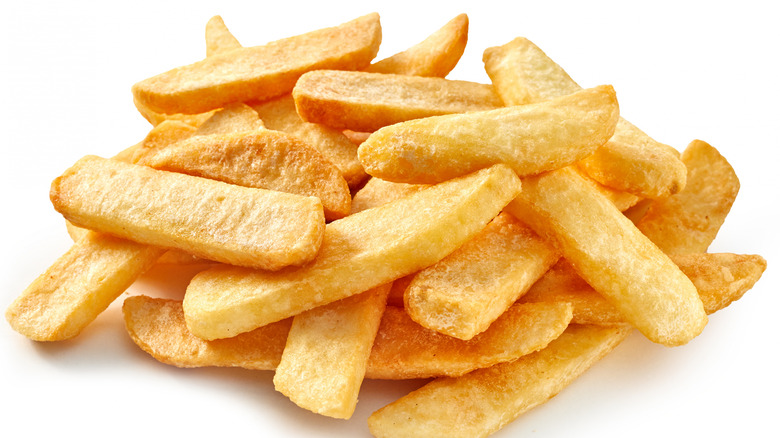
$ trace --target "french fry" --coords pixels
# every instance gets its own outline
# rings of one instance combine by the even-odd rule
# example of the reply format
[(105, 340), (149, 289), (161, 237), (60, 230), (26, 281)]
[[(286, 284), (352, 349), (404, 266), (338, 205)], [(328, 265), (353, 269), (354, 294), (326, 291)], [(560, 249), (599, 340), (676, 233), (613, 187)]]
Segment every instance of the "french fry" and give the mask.
[(146, 244), (180, 249), (201, 257), (221, 262), (267, 269), (274, 269), (309, 262), (316, 254), (323, 236), (324, 218), (320, 199), (258, 189), (246, 188), (182, 174), (161, 171), (87, 155), (52, 183), (50, 197), (56, 209), (76, 225), (105, 232)]
[(296, 111), (294, 100), (290, 94), (282, 97), (257, 104), (252, 104), (253, 109), (257, 112), (267, 128), (282, 131), (293, 135), (303, 140), (316, 149), (339, 169), (350, 188), (359, 187), (366, 179), (367, 175), (357, 157), (357, 146), (350, 141), (341, 131), (317, 124), (303, 121)]
[(391, 285), (386, 284), (361, 293), (299, 314), (294, 317), (283, 354), (273, 379), (275, 389), (289, 398), (300, 407), (325, 416), (344, 419), (351, 418), (357, 403), (358, 393), (365, 375), (368, 360), (386, 304), (387, 295)]
[(433, 77), (445, 77), (456, 65), (464, 52), (468, 37), (468, 18), (466, 14), (460, 14), (451, 20), (423, 41), (408, 49), (374, 63), (363, 70), (375, 73), (386, 73)]
[(504, 106), (491, 85), (465, 81), (457, 81), (434, 77), (424, 77), (390, 74), (331, 70), (319, 70), (306, 73), (300, 77), (292, 92), (299, 115), (305, 121), (322, 124), (333, 128), (370, 132), (386, 126), (410, 120), (433, 116), (494, 109)]
[(216, 15), (208, 20), (205, 30), (206, 50), (207, 56), (211, 56), (242, 47), (238, 40), (231, 33), (226, 26), (221, 16)]
[(377, 53), (381, 39), (381, 31), (378, 14), (373, 13), (335, 27), (322, 29), (293, 37), (275, 41), (262, 46), (236, 49), (210, 56), (199, 62), (174, 69), (135, 84), (132, 89), (134, 98), (142, 105), (154, 111), (169, 114), (173, 113), (196, 114), (223, 107), (230, 103), (269, 99), (291, 91), (298, 77), (306, 71), (325, 68), (338, 69), (358, 69), (366, 67)]
[[(705, 311), (708, 315), (724, 308), (740, 298), (758, 281), (766, 267), (766, 262), (761, 256), (753, 255), (691, 253), (682, 255), (672, 255), (671, 258), (695, 286), (703, 303)], [(568, 262), (562, 260), (549, 271), (521, 298), (521, 302), (567, 302), (574, 306), (573, 322), (581, 324), (610, 325), (627, 323), (625, 319), (619, 311), (577, 275)]]
[[(156, 149), (160, 149), (177, 142), (190, 137), (197, 132), (197, 128), (184, 122), (173, 120), (165, 120), (150, 130), (146, 137), (132, 150), (132, 157), (129, 161), (123, 160), (119, 160), (130, 163), (135, 163), (151, 151)], [(130, 151), (122, 152), (124, 157), (129, 156)]]
[(194, 277), (188, 287), (183, 304), (188, 327), (196, 335), (205, 339), (213, 339), (229, 337), (375, 287), (414, 272), (443, 258), (484, 227), (520, 190), (519, 180), (509, 167), (498, 165), (464, 177), (433, 186), (389, 204), (351, 215), (327, 225), (321, 248), (316, 259), (304, 267), (276, 272), (255, 271), (232, 267), (220, 267), (203, 271)]
[[(647, 198), (662, 198), (678, 192), (684, 188), (686, 179), (686, 170), (676, 150), (654, 140), (633, 125), (621, 118), (618, 122), (614, 135), (606, 145), (582, 161), (581, 165), (590, 177), (607, 186)], [(506, 105), (522, 105), (546, 100), (574, 93), (581, 89), (562, 68), (531, 42), (524, 38), (517, 38), (502, 46), (488, 48), (483, 55), (486, 70), (499, 94)]]
[(182, 173), (221, 181), (246, 187), (251, 187), (316, 197), (322, 201), (326, 221), (345, 217), (350, 212), (351, 200), (349, 188), (338, 169), (307, 144), (293, 136), (277, 131), (262, 129), (257, 131), (234, 134), (217, 134), (196, 136), (161, 149), (148, 152), (138, 163), (157, 169)]
[(382, 205), (404, 197), (428, 187), (427, 185), (415, 184), (394, 183), (377, 178), (371, 178), (354, 196), (352, 202), (352, 214), (360, 212), (364, 210)]
[(618, 117), (617, 99), (611, 86), (601, 86), (545, 102), (470, 113), (439, 116), (405, 122), (383, 128), (373, 133), (358, 149), (358, 157), (369, 175), (396, 182), (415, 183), (436, 183), (498, 163), (506, 163), (520, 176), (531, 175), (571, 164), (590, 154), (611, 137)]
[(699, 334), (707, 323), (707, 318), (695, 287), (671, 260), (663, 253), (605, 198), (592, 189), (585, 179), (570, 167), (533, 177), (525, 178), (523, 194), (506, 208), (542, 236), (556, 242), (565, 258), (571, 262), (578, 274), (621, 311), (625, 318), (652, 341), (670, 346), (685, 344)]
[(737, 195), (740, 186), (739, 181), (733, 169), (727, 161), (715, 148), (700, 140), (693, 140), (681, 155), (687, 169), (687, 185), (683, 191), (663, 199), (659, 199), (650, 204), (646, 213), (636, 226), (667, 254), (691, 252), (705, 252), (721, 227)]
[(193, 135), (200, 136), (218, 134), (227, 134), (240, 132), (255, 131), (264, 127), (263, 123), (256, 112), (250, 107), (242, 103), (230, 104), (223, 108), (214, 112), (211, 116), (198, 126)]
[[(460, 376), (476, 369), (511, 361), (544, 347), (563, 332), (572, 316), (570, 303), (525, 303), (511, 307), (490, 328), (470, 341), (463, 341), (425, 329), (412, 321), (402, 309), (393, 307), (385, 309), (367, 364), (365, 378), (394, 380), (448, 376)], [(219, 367), (238, 367), (257, 370), (275, 370), (281, 359), (291, 324), (290, 318), (267, 325), (231, 338), (206, 341), (193, 335), (186, 327), (181, 302), (144, 296), (131, 296), (124, 301), (123, 311), (127, 332), (137, 345), (160, 362), (183, 368), (214, 366)]]
[(6, 318), (13, 329), (32, 340), (41, 341), (59, 341), (75, 337), (103, 311), (164, 253), (164, 249), (136, 243), (95, 232), (89, 232), (79, 240), (62, 256), (21, 293), (6, 311)]
[(506, 212), (498, 216), (477, 235), (441, 261), (417, 273), (404, 293), (404, 308), (413, 320), (425, 327), (462, 340), (468, 340), (482, 332), (524, 293), (559, 259), (559, 253), (551, 244)]
[(374, 412), (368, 419), (369, 430), (376, 437), (426, 437), (439, 436), (476, 438), (490, 435), (525, 412), (549, 400), (601, 358), (608, 353), (630, 333), (629, 326), (605, 327), (571, 325), (562, 335), (543, 349), (512, 362), (503, 363), (487, 368), (479, 369), (458, 378), (446, 377), (440, 378)]

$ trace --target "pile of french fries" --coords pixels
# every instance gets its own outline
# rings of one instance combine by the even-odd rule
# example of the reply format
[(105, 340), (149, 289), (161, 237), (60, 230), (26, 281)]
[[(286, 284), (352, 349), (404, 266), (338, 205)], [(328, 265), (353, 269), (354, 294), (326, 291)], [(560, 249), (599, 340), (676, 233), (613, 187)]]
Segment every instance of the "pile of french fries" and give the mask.
[(124, 300), (123, 313), (128, 334), (139, 347), (161, 362), (180, 367), (221, 366), (274, 371), (274, 388), (305, 410), (335, 418), (351, 418), (363, 379), (431, 379), (430, 383), (375, 412), (367, 421), (374, 436), (488, 436), (530, 409), (550, 399), (637, 329), (650, 341), (680, 347), (702, 333), (709, 315), (739, 299), (761, 276), (767, 264), (761, 256), (707, 253), (739, 190), (739, 180), (728, 162), (710, 144), (694, 139), (682, 153), (656, 141), (620, 116), (616, 91), (608, 85), (584, 89), (533, 43), (523, 37), (485, 50), (483, 60), (491, 85), (444, 79), (465, 52), (469, 20), (462, 14), (410, 49), (374, 63), (381, 40), (380, 16), (372, 13), (340, 25), (254, 47), (242, 46), (217, 15), (206, 24), (206, 58), (134, 84), (134, 105), (153, 127), (142, 141), (109, 159), (85, 156), (53, 181), (50, 196), (55, 209), (64, 216), (75, 244), (12, 303), (5, 315), (13, 329), (36, 342), (73, 339), (153, 264), (203, 264), (205, 268), (191, 279), (182, 302), (134, 295)]

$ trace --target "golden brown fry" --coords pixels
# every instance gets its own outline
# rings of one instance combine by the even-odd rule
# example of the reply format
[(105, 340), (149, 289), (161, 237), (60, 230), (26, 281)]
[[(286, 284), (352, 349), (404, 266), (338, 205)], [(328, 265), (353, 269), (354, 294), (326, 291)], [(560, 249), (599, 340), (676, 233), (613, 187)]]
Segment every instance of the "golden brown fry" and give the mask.
[(645, 215), (636, 226), (667, 254), (693, 252), (705, 252), (716, 235), (730, 210), (739, 190), (739, 181), (733, 169), (727, 161), (715, 148), (700, 140), (693, 140), (683, 153), (682, 158), (688, 170), (686, 187), (683, 191), (663, 199), (655, 200), (649, 207)]
[(526, 223), (539, 234), (557, 243), (563, 254), (573, 265), (578, 274), (622, 312), (626, 319), (652, 341), (670, 346), (681, 345), (691, 340), (702, 331), (707, 321), (703, 306), (694, 286), (678, 267), (648, 239), (606, 198), (597, 193), (582, 176), (571, 168), (566, 168), (524, 179), (524, 193), (506, 209)]
[(504, 106), (491, 85), (465, 81), (446, 80), (442, 78), (331, 70), (317, 70), (302, 75), (293, 89), (293, 95), (298, 113), (305, 121), (323, 124), (332, 128), (371, 132), (388, 125), (431, 116), (495, 109)]
[[(614, 135), (607, 144), (582, 161), (581, 165), (592, 178), (606, 186), (648, 198), (662, 198), (682, 190), (685, 186), (686, 172), (677, 152), (669, 146), (659, 143), (622, 118), (618, 122)], [(499, 94), (506, 105), (523, 105), (571, 94), (581, 89), (562, 68), (531, 42), (524, 38), (517, 38), (503, 46), (488, 48), (483, 57), (485, 68)]]
[(459, 340), (422, 327), (413, 322), (403, 309), (392, 307), (386, 309), (370, 358), (366, 378), (385, 379), (406, 379), (445, 376), (459, 376), (479, 368), (484, 368), (499, 363), (508, 362), (543, 348), (562, 333), (571, 319), (571, 306), (567, 303), (543, 303), (543, 305), (516, 305), (509, 308), (485, 331), (468, 341)]
[[(411, 320), (401, 308), (388, 307), (383, 315), (367, 365), (365, 378), (394, 380), (446, 376), (458, 376), (477, 369), (513, 360), (544, 347), (564, 331), (572, 315), (569, 303), (539, 303), (513, 306), (486, 331), (470, 341), (462, 341), (423, 328)], [(138, 346), (161, 362), (180, 367), (240, 367), (259, 370), (274, 370), (280, 362), (291, 322), (289, 318), (230, 338), (207, 341), (195, 336), (187, 329), (180, 301), (134, 296), (126, 299), (123, 309), (127, 331)]]
[(151, 151), (137, 163), (157, 169), (176, 172), (213, 179), (242, 186), (266, 189), (319, 198), (322, 202), (326, 220), (334, 220), (345, 216), (350, 212), (351, 200), (349, 188), (338, 169), (307, 144), (293, 136), (277, 131), (262, 129), (257, 131), (221, 135), (195, 136), (165, 148)]
[(559, 258), (558, 251), (549, 243), (509, 214), (501, 213), (477, 235), (441, 261), (419, 272), (412, 280), (404, 294), (404, 307), (411, 318), (423, 326), (436, 331), (459, 339), (468, 340), (485, 330), (544, 274)]
[(478, 370), (457, 378), (440, 378), (405, 396), (375, 412), (368, 418), (369, 430), (375, 437), (431, 437), (436, 436), (459, 437), (487, 437), (525, 412), (545, 402), (554, 396), (622, 341), (631, 331), (627, 326), (615, 327), (603, 327), (571, 325), (559, 338), (553, 341), (544, 349), (513, 361)]
[(460, 14), (451, 20), (423, 41), (405, 51), (401, 52), (372, 64), (364, 70), (368, 72), (400, 74), (417, 76), (444, 77), (455, 67), (464, 52), (468, 37), (468, 18), (466, 14)]
[(236, 49), (208, 57), (201, 61), (171, 70), (133, 85), (133, 95), (138, 102), (151, 110), (168, 114), (173, 113), (195, 114), (222, 107), (230, 103), (269, 99), (291, 91), (298, 77), (306, 71), (325, 68), (340, 69), (359, 69), (367, 66), (377, 53), (381, 38), (381, 31), (378, 14), (373, 13), (335, 27), (322, 29), (293, 37), (275, 41), (262, 46)]
[(359, 187), (365, 180), (367, 176), (357, 157), (357, 146), (350, 141), (341, 131), (313, 123), (309, 123), (302, 120), (296, 111), (294, 100), (290, 94), (276, 99), (253, 105), (253, 109), (257, 112), (267, 128), (282, 131), (293, 135), (308, 143), (334, 164), (340, 171), (351, 188)]
[[(761, 256), (753, 255), (690, 253), (683, 255), (672, 255), (671, 258), (693, 283), (696, 287), (707, 314), (712, 314), (739, 299), (758, 281), (766, 267), (766, 262)], [(574, 306), (574, 323), (604, 325), (622, 324), (626, 322), (621, 313), (576, 274), (569, 263), (562, 260), (542, 277), (521, 299), (522, 302), (568, 302)]]
[(212, 115), (213, 111), (196, 114), (166, 114), (152, 110), (134, 98), (133, 102), (136, 108), (139, 112), (153, 127), (158, 125), (167, 120), (175, 121), (185, 123), (194, 127), (198, 127), (201, 123)]
[(52, 183), (50, 197), (56, 209), (76, 225), (105, 232), (151, 245), (177, 248), (201, 257), (223, 262), (266, 269), (279, 269), (284, 266), (304, 264), (315, 257), (321, 241), (325, 224), (320, 199), (266, 190), (246, 188), (192, 176), (162, 171), (87, 155)]
[[(162, 149), (172, 144), (190, 137), (197, 132), (197, 128), (193, 126), (183, 122), (172, 120), (166, 120), (153, 128), (147, 135), (141, 143), (134, 148), (132, 158), (129, 162), (135, 163), (142, 159), (145, 155), (156, 149)], [(127, 151), (123, 156), (130, 155)]]
[(75, 242), (73, 246), (29, 286), (7, 309), (6, 318), (13, 329), (31, 339), (38, 341), (58, 341), (75, 337), (103, 311), (164, 253), (164, 249), (136, 243), (99, 233), (88, 231), (84, 237)]
[(294, 317), (283, 354), (273, 379), (275, 389), (285, 395), (300, 407), (325, 416), (344, 419), (351, 418), (357, 403), (358, 393), (365, 375), (368, 360), (386, 304), (390, 284), (386, 284), (365, 292), (304, 312)]
[(414, 272), (443, 258), (484, 227), (520, 190), (519, 180), (509, 167), (498, 165), (464, 177), (433, 186), (389, 204), (361, 212), (328, 224), (320, 251), (314, 262), (304, 267), (276, 272), (267, 272), (229, 267), (222, 267), (206, 270), (195, 276), (187, 289), (184, 306), (188, 326), (193, 333), (205, 339), (229, 337), (375, 287)]
[(428, 187), (427, 185), (420, 185), (399, 183), (395, 183), (376, 178), (372, 178), (357, 192), (353, 198), (352, 207), (352, 214), (371, 208), (377, 207), (404, 197)]
[(506, 163), (520, 176), (535, 174), (571, 164), (592, 153), (612, 136), (618, 116), (617, 100), (611, 86), (602, 86), (540, 103), (465, 114), (446, 115), (410, 121), (386, 127), (375, 132), (358, 148), (358, 157), (369, 175), (396, 182), (417, 183), (435, 183), (498, 163)]
[(250, 107), (242, 103), (226, 105), (226, 107), (216, 111), (197, 128), (193, 135), (200, 135), (227, 134), (240, 132), (255, 131), (264, 127), (263, 123), (256, 112)]
[(211, 56), (216, 54), (225, 52), (242, 47), (238, 40), (231, 33), (226, 26), (221, 16), (215, 15), (207, 22), (205, 30), (205, 35), (207, 56)]

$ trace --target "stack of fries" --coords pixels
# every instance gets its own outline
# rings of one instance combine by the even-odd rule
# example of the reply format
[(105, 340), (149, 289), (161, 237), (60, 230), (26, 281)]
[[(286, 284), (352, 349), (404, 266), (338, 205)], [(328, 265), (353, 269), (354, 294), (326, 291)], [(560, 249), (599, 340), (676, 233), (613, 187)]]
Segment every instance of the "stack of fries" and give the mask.
[(374, 61), (382, 38), (378, 14), (369, 14), (340, 25), (254, 47), (243, 47), (217, 15), (206, 26), (207, 57), (134, 84), (134, 106), (154, 126), (141, 142), (108, 158), (85, 156), (53, 181), (50, 194), (54, 208), (65, 217), (74, 245), (12, 303), (5, 314), (13, 329), (34, 341), (60, 341), (75, 337), (154, 264), (201, 264), (205, 268), (191, 279), (182, 302), (134, 295), (122, 304), (127, 333), (140, 348), (161, 362), (180, 367), (235, 367), (273, 371), (273, 387), (303, 409), (329, 417), (347, 419), (353, 415), (363, 379), (432, 379), (428, 384), (373, 413), (367, 423), (374, 436), (487, 436), (554, 396), (637, 329), (649, 341), (668, 346), (684, 345), (704, 331), (708, 316), (742, 297), (761, 277), (767, 262), (759, 255), (707, 253), (739, 190), (739, 180), (726, 159), (710, 144), (694, 139), (681, 154), (620, 117), (617, 94), (610, 84), (583, 89), (533, 42), (521, 37), (484, 51), (483, 62), (491, 84), (444, 79), (463, 55), (468, 35), (468, 17), (458, 15), (422, 42), (389, 58)]

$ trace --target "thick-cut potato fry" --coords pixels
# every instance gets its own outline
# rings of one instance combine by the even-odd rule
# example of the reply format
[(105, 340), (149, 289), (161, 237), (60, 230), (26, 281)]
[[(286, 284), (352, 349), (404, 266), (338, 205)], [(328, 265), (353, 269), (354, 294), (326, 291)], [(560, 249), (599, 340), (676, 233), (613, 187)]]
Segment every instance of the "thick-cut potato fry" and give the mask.
[(533, 177), (525, 178), (523, 194), (506, 209), (526, 223), (539, 234), (557, 243), (564, 257), (571, 262), (578, 274), (621, 311), (626, 319), (652, 341), (670, 346), (685, 344), (699, 334), (707, 323), (707, 318), (695, 287), (673, 262), (648, 239), (605, 197), (596, 192), (580, 174), (571, 168), (565, 168)]
[[(766, 267), (766, 262), (761, 256), (753, 255), (692, 253), (681, 255), (671, 255), (670, 257), (694, 284), (703, 303), (705, 311), (708, 315), (724, 308), (740, 298), (758, 281)], [(627, 322), (622, 314), (583, 280), (576, 273), (568, 262), (562, 260), (542, 277), (521, 299), (522, 302), (568, 302), (574, 306), (573, 322), (583, 324), (608, 325), (621, 324)]]
[(304, 312), (294, 317), (283, 354), (273, 379), (275, 389), (285, 395), (300, 407), (325, 416), (344, 419), (351, 418), (357, 403), (358, 393), (365, 375), (367, 363), (386, 304), (387, 295), (391, 285), (386, 284), (365, 292)]
[(198, 126), (212, 115), (213, 111), (214, 110), (197, 114), (166, 114), (152, 110), (144, 105), (134, 98), (133, 103), (140, 114), (154, 127), (168, 120), (185, 123), (194, 127)]
[[(152, 150), (165, 148), (169, 145), (190, 137), (197, 132), (197, 128), (184, 122), (173, 120), (167, 120), (162, 122), (150, 130), (146, 137), (134, 149), (132, 159), (125, 162), (134, 163), (138, 161)], [(127, 156), (130, 152), (123, 152), (123, 156)]]
[(196, 136), (161, 149), (149, 151), (138, 163), (157, 169), (178, 172), (217, 180), (242, 186), (273, 190), (307, 196), (314, 196), (321, 199), (326, 220), (334, 220), (345, 216), (350, 212), (351, 200), (349, 187), (337, 168), (329, 161), (303, 141), (286, 133), (265, 129), (234, 134)]
[(273, 272), (255, 271), (232, 267), (220, 267), (204, 271), (195, 276), (188, 286), (184, 301), (184, 308), (188, 326), (193, 333), (205, 339), (229, 337), (369, 289), (417, 271), (443, 258), (480, 230), (512, 199), (520, 192), (519, 180), (509, 167), (498, 165), (464, 177), (430, 187), (389, 204), (351, 215), (327, 225), (321, 248), (315, 261), (302, 268)]
[(456, 65), (464, 52), (468, 37), (468, 18), (466, 14), (460, 14), (451, 20), (423, 41), (408, 49), (374, 63), (363, 71), (378, 73), (386, 73), (434, 77), (445, 77)]
[[(581, 165), (592, 178), (606, 186), (648, 198), (663, 198), (684, 189), (686, 178), (686, 171), (677, 151), (652, 139), (636, 127), (621, 118), (618, 122), (614, 136), (604, 146), (582, 161)], [(574, 93), (581, 89), (562, 68), (531, 42), (524, 38), (517, 38), (502, 46), (489, 48), (484, 52), (483, 61), (496, 90), (506, 105), (522, 105), (546, 100)]]
[(631, 332), (628, 326), (604, 327), (571, 325), (559, 338), (553, 341), (544, 349), (513, 361), (478, 370), (457, 378), (440, 378), (405, 396), (375, 412), (368, 419), (369, 430), (376, 437), (470, 437), (487, 437), (525, 412), (549, 400), (601, 358), (608, 353)]
[(476, 369), (488, 367), (498, 363), (508, 362), (543, 348), (562, 333), (568, 325), (572, 315), (569, 303), (545, 303), (541, 305), (513, 305), (498, 318), (490, 328), (468, 341), (459, 340), (422, 327), (413, 322), (404, 310), (396, 307), (387, 307), (370, 358), (366, 378), (385, 379), (406, 379), (445, 376), (460, 376)]
[(682, 154), (682, 159), (688, 170), (686, 187), (683, 191), (663, 199), (655, 200), (636, 226), (666, 253), (705, 252), (721, 227), (737, 195), (740, 186), (739, 181), (733, 169), (727, 161), (715, 148), (700, 140), (693, 140)]
[(395, 183), (377, 178), (372, 178), (354, 195), (352, 203), (352, 214), (371, 208), (377, 207), (417, 192), (429, 186), (426, 185), (416, 184)]
[(76, 225), (112, 234), (147, 244), (180, 249), (201, 257), (222, 262), (265, 269), (279, 269), (284, 266), (304, 264), (314, 258), (321, 242), (324, 228), (324, 216), (320, 199), (266, 190), (241, 187), (207, 179), (153, 169), (87, 155), (52, 183), (50, 196), (55, 209)]
[(357, 157), (357, 146), (350, 141), (341, 131), (313, 123), (309, 123), (302, 120), (296, 111), (294, 100), (290, 94), (276, 99), (252, 105), (253, 109), (257, 112), (267, 128), (282, 131), (293, 135), (303, 140), (316, 149), (339, 169), (350, 188), (359, 187), (365, 180), (367, 175)]
[(216, 111), (197, 128), (193, 135), (201, 135), (226, 134), (239, 132), (254, 131), (264, 127), (263, 123), (256, 112), (252, 108), (245, 104), (241, 103), (227, 105), (226, 107)]
[(370, 132), (386, 126), (410, 120), (433, 116), (495, 109), (504, 106), (491, 85), (465, 81), (457, 81), (434, 77), (424, 77), (390, 74), (329, 70), (317, 70), (302, 75), (293, 89), (293, 95), (298, 113), (305, 121), (322, 124), (334, 128)]
[(558, 251), (549, 243), (508, 213), (501, 213), (476, 236), (441, 261), (419, 272), (412, 280), (404, 294), (404, 307), (411, 318), (423, 326), (436, 331), (459, 339), (468, 340), (482, 332), (539, 279), (559, 258)]
[(498, 163), (506, 163), (520, 176), (536, 174), (571, 164), (590, 154), (611, 137), (618, 117), (618, 106), (614, 91), (611, 86), (602, 86), (540, 103), (464, 114), (438, 116), (401, 123), (383, 128), (373, 133), (358, 149), (358, 157), (369, 175), (396, 182), (417, 183), (435, 183)]
[(33, 340), (40, 341), (58, 341), (75, 337), (164, 253), (164, 249), (136, 243), (104, 234), (88, 231), (86, 236), (79, 240), (62, 256), (32, 283), (7, 309), (6, 318), (14, 330)]
[(216, 54), (225, 52), (242, 47), (238, 40), (234, 37), (225, 24), (221, 16), (217, 15), (208, 20), (205, 30), (206, 52), (208, 57)]
[[(388, 306), (383, 315), (367, 365), (365, 378), (394, 380), (448, 376), (459, 376), (474, 370), (513, 360), (542, 348), (562, 333), (572, 316), (571, 304), (566, 303), (531, 303), (512, 306), (487, 330), (470, 341), (463, 341), (425, 329), (412, 321), (402, 309)], [(206, 341), (193, 335), (186, 327), (181, 302), (143, 296), (134, 296), (126, 299), (123, 308), (126, 327), (131, 338), (140, 348), (161, 362), (183, 368), (214, 366), (219, 367), (239, 367), (258, 370), (275, 370), (280, 361), (291, 323), (290, 318), (267, 325), (231, 338)]]
[(305, 34), (272, 42), (262, 46), (236, 49), (210, 56), (201, 61), (166, 72), (135, 84), (132, 89), (135, 99), (143, 105), (157, 112), (193, 114), (220, 108), (230, 103), (267, 99), (282, 95), (292, 90), (298, 77), (306, 71), (325, 68), (338, 69), (358, 69), (366, 67), (377, 53), (381, 39), (381, 30), (378, 14), (374, 13), (359, 18), (336, 27), (322, 29)]

